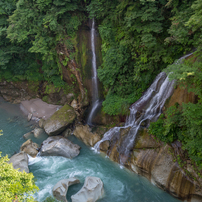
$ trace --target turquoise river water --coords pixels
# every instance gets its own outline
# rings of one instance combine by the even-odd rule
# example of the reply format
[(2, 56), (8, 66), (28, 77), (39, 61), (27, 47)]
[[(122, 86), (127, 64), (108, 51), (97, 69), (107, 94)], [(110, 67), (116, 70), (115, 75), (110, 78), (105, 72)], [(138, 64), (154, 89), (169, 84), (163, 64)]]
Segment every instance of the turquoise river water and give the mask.
[[(84, 145), (81, 141), (77, 140), (74, 136), (69, 136), (71, 141), (81, 146), (80, 155), (73, 159), (69, 159), (61, 157), (42, 157), (38, 156), (35, 158), (29, 158), (29, 168), (36, 178), (36, 184), (41, 190), (35, 194), (37, 201), (42, 202), (49, 196), (52, 195), (52, 188), (59, 180), (71, 177), (75, 177), (79, 179), (81, 183), (70, 187), (67, 194), (68, 201), (71, 202), (71, 195), (75, 194), (83, 185), (86, 176), (93, 176), (101, 178), (104, 184), (105, 196), (98, 202), (175, 202), (179, 201), (150, 183), (148, 180), (126, 169), (121, 169), (119, 165), (107, 158), (103, 155), (96, 153), (90, 148)], [(2, 151), (2, 156), (7, 154), (10, 158), (14, 153), (19, 151), (21, 145), (26, 141), (23, 137), (23, 134), (31, 131), (35, 122), (27, 122), (27, 119), (20, 110), (19, 105), (14, 105), (6, 102), (0, 97), (0, 127), (3, 131), (3, 136), (0, 136), (0, 151)], [(31, 138), (33, 141), (39, 144), (48, 137), (45, 135), (40, 139)]]

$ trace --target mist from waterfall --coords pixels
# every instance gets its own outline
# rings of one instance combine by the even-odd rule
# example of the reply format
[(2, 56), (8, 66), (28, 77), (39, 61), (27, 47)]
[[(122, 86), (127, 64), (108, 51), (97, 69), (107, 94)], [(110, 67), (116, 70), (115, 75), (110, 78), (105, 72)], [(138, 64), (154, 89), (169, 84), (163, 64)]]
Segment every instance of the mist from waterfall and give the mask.
[(98, 85), (97, 72), (96, 56), (95, 49), (95, 21), (93, 17), (92, 21), (91, 34), (91, 40), (92, 58), (92, 107), (88, 117), (87, 123), (88, 125), (92, 125), (92, 120), (99, 105)]
[[(105, 141), (110, 141), (120, 136), (120, 128), (129, 128), (129, 132), (124, 137), (120, 145), (117, 150), (119, 151), (119, 161), (123, 166), (126, 162), (134, 146), (136, 136), (138, 132), (141, 127), (148, 127), (151, 121), (156, 121), (162, 112), (162, 109), (167, 99), (173, 94), (175, 81), (170, 81), (166, 73), (162, 72), (158, 74), (154, 81), (151, 85), (139, 100), (132, 104), (130, 108), (130, 114), (127, 118), (124, 127), (116, 127), (112, 128), (104, 134), (104, 137), (94, 146), (95, 150), (99, 151), (101, 143)], [(192, 54), (192, 53), (179, 59), (175, 64), (178, 64), (184, 59)]]

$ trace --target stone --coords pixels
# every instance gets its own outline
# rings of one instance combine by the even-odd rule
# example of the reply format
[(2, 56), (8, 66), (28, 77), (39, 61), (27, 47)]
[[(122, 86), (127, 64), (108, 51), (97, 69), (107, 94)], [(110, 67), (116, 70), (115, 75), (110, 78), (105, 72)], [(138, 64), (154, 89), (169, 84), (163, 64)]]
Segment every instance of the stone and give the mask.
[(40, 138), (38, 137), (45, 131), (43, 129), (39, 128), (35, 128), (32, 132), (34, 133), (34, 137), (36, 138)]
[(31, 120), (33, 115), (31, 114), (33, 113), (29, 113), (27, 118), (28, 122)]
[(22, 101), (20, 107), (23, 111), (23, 112), (27, 114), (30, 113), (34, 116), (32, 117), (47, 119), (51, 117), (61, 106), (57, 105), (48, 104), (48, 103), (42, 101), (41, 99), (37, 98), (38, 99), (34, 99)]
[(29, 139), (33, 133), (31, 132), (29, 132), (25, 134), (22, 136), (26, 139)]
[(73, 109), (78, 109), (78, 104), (76, 100), (74, 99), (71, 103), (71, 107), (75, 108)]
[(100, 144), (100, 150), (105, 151), (105, 152), (108, 151), (110, 144), (108, 140), (105, 141)]
[(71, 124), (72, 124), (76, 117), (76, 112), (75, 114), (74, 109), (70, 106), (66, 104), (67, 105), (65, 105), (51, 116), (49, 119), (47, 119), (44, 125), (45, 132), (49, 135), (57, 135), (62, 132)]
[(38, 155), (39, 145), (31, 141), (33, 140), (29, 139), (24, 143), (23, 143), (20, 149), (22, 151), (23, 151), (33, 157), (36, 157), (37, 153)]
[(41, 156), (62, 156), (68, 158), (73, 158), (80, 154), (80, 146), (77, 145), (72, 143), (72, 142), (65, 138), (61, 136), (54, 136), (48, 138), (44, 141), (43, 141), (41, 150)]
[(103, 183), (100, 178), (96, 177), (86, 177), (84, 184), (84, 185), (79, 192), (78, 191), (75, 195), (71, 196), (72, 202), (94, 202), (103, 197), (104, 193)]
[(38, 123), (39, 123), (39, 127), (43, 129), (44, 129), (45, 120), (44, 119), (40, 119)]
[(72, 132), (72, 130), (68, 128), (64, 131), (63, 131), (61, 135), (65, 137), (66, 138), (70, 136)]
[(76, 126), (76, 127), (73, 133), (78, 139), (82, 140), (85, 144), (89, 146), (94, 146), (100, 139), (101, 141), (101, 136), (98, 135), (98, 134), (90, 132), (90, 129), (88, 125), (80, 125)]
[(25, 172), (29, 173), (28, 162), (28, 157), (26, 153), (25, 152), (21, 152), (19, 153), (18, 153), (12, 156), (10, 159), (9, 163), (12, 163), (14, 169), (19, 169), (20, 172), (26, 171)]
[(57, 200), (65, 202), (68, 202), (66, 198), (66, 196), (69, 186), (79, 183), (81, 182), (78, 179), (74, 178), (68, 178), (70, 179), (65, 179), (61, 180), (58, 182), (57, 183), (53, 188), (52, 190), (53, 194), (53, 195)]

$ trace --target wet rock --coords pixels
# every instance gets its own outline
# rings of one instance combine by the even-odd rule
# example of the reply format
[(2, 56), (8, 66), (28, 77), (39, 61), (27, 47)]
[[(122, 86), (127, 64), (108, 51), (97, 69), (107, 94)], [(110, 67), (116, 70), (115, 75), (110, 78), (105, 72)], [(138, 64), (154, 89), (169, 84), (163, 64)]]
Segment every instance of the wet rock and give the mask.
[(74, 184), (80, 183), (80, 182), (78, 179), (74, 178), (68, 178), (70, 179), (65, 179), (61, 180), (58, 182), (57, 183), (53, 188), (52, 190), (53, 194), (53, 195), (57, 200), (65, 202), (68, 202), (66, 198), (66, 196), (69, 186), (73, 185)]
[(43, 141), (42, 147), (40, 151), (41, 151), (41, 156), (62, 156), (68, 158), (73, 158), (77, 156), (80, 152), (80, 146), (77, 145), (72, 143), (72, 142), (65, 138), (61, 136), (55, 136), (47, 138), (45, 141)]
[(44, 129), (45, 120), (44, 119), (40, 119), (39, 122), (39, 127), (43, 129)]
[(61, 135), (65, 137), (66, 138), (70, 136), (72, 132), (72, 130), (68, 128), (64, 131), (63, 131)]
[(76, 117), (76, 115), (73, 108), (67, 104), (65, 105), (51, 116), (49, 119), (47, 119), (44, 125), (44, 128), (47, 134), (50, 135), (57, 135), (62, 132), (71, 124), (72, 124)]
[(38, 155), (39, 145), (31, 141), (33, 140), (30, 139), (28, 140), (24, 143), (22, 145), (20, 149), (22, 151), (23, 151), (33, 157), (36, 157), (37, 153)]
[(74, 94), (72, 93), (70, 93), (66, 95), (67, 102), (70, 103), (74, 96)]
[(37, 138), (39, 138), (40, 135), (43, 134), (44, 130), (40, 128), (35, 128), (32, 132), (34, 133), (34, 137)]
[(29, 113), (27, 118), (28, 122), (31, 120), (33, 115), (30, 113)]
[(103, 183), (100, 178), (96, 177), (86, 177), (84, 184), (84, 185), (81, 189), (81, 190), (71, 197), (72, 201), (73, 202), (94, 202), (103, 197), (104, 192)]
[(154, 138), (150, 135), (148, 134), (147, 129), (143, 129), (145, 130), (140, 130), (136, 138), (136, 143), (134, 148), (136, 149), (151, 148), (157, 148), (161, 146), (161, 143), (154, 140)]
[(22, 101), (20, 106), (24, 113), (32, 113), (33, 115), (33, 117), (47, 119), (53, 115), (61, 106), (57, 105), (47, 104), (47, 103), (42, 101), (41, 99), (37, 98), (38, 99), (34, 99)]
[(94, 146), (101, 138), (101, 136), (97, 135), (99, 134), (93, 133), (91, 132), (89, 126), (87, 125), (83, 126), (85, 125), (80, 125), (76, 126), (76, 127), (73, 133), (77, 138), (83, 141), (86, 145), (90, 146)]
[(100, 150), (104, 151), (108, 151), (110, 145), (108, 140), (103, 142), (100, 144)]
[(28, 157), (26, 153), (22, 152), (18, 153), (12, 156), (10, 159), (9, 163), (12, 163), (14, 169), (18, 169), (18, 167), (20, 172), (26, 171), (25, 172), (29, 173), (28, 162)]
[(33, 133), (31, 132), (29, 132), (25, 134), (22, 136), (26, 139), (29, 139)]
[(181, 103), (187, 103), (191, 102), (192, 103), (196, 103), (198, 99), (198, 97), (192, 92), (188, 92), (187, 88), (180, 88), (178, 85), (177, 87), (174, 91), (173, 95), (171, 97), (167, 102), (165, 105), (165, 109), (170, 107), (171, 106), (175, 105), (175, 103), (177, 103), (181, 105), (183, 104)]
[(71, 107), (75, 109), (78, 109), (78, 104), (76, 100), (74, 99), (71, 103)]
[[(182, 200), (187, 200), (191, 201), (198, 202), (202, 201), (202, 187), (201, 189), (202, 179), (200, 182), (199, 180), (195, 181), (187, 175), (184, 170), (179, 166), (177, 162), (174, 162), (174, 158), (173, 156), (175, 151), (172, 147), (166, 144), (166, 145), (160, 142), (156, 142), (150, 138), (153, 138), (144, 132), (140, 134), (136, 141), (131, 159), (130, 166), (133, 171), (141, 175), (146, 177), (148, 179), (154, 184), (160, 188), (167, 191), (174, 196)], [(188, 165), (186, 169), (190, 171), (191, 175), (193, 175), (197, 179), (196, 175), (194, 173), (194, 169), (191, 168), (191, 165)]]

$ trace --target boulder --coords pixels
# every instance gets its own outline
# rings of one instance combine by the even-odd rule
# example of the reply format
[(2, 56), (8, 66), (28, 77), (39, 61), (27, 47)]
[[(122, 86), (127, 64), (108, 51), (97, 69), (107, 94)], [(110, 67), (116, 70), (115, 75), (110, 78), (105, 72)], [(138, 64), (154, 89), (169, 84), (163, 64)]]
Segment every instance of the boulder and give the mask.
[(20, 172), (26, 171), (25, 172), (29, 173), (28, 162), (28, 157), (26, 153), (25, 152), (21, 152), (19, 153), (18, 153), (12, 156), (10, 159), (9, 163), (12, 163), (14, 169), (19, 169)]
[(25, 134), (22, 136), (26, 139), (29, 139), (33, 133), (31, 132), (29, 132)]
[(55, 136), (47, 138), (45, 141), (43, 141), (42, 147), (40, 151), (41, 151), (41, 156), (62, 156), (68, 158), (73, 158), (77, 156), (80, 152), (80, 146), (77, 145), (72, 143), (72, 142), (65, 138), (61, 136)]
[(72, 132), (72, 130), (68, 128), (67, 129), (63, 131), (61, 135), (65, 137), (66, 138), (70, 136)]
[(28, 122), (31, 120), (33, 115), (31, 114), (33, 113), (29, 113), (27, 118)]
[(30, 139), (28, 140), (24, 143), (22, 145), (20, 149), (22, 151), (23, 151), (33, 157), (36, 157), (37, 153), (38, 155), (39, 145), (31, 141), (33, 140)]
[(40, 138), (38, 137), (45, 131), (43, 129), (39, 128), (35, 128), (32, 132), (34, 133), (34, 137), (36, 138)]
[(68, 178), (70, 179), (65, 179), (61, 180), (58, 182), (57, 183), (53, 188), (52, 190), (53, 194), (53, 195), (57, 200), (65, 202), (68, 202), (66, 198), (66, 196), (69, 186), (73, 185), (74, 184), (80, 183), (80, 182), (78, 179), (74, 178)]
[(76, 117), (76, 113), (75, 113), (73, 108), (67, 104), (65, 105), (51, 116), (49, 119), (47, 119), (44, 125), (44, 128), (47, 134), (50, 135), (57, 135), (62, 132), (74, 121)]
[(45, 120), (44, 119), (40, 119), (39, 122), (39, 126), (40, 128), (44, 128)]
[(75, 195), (71, 196), (72, 202), (94, 202), (103, 197), (104, 193), (103, 183), (100, 178), (94, 177), (86, 177), (84, 185), (79, 192), (78, 191)]
[(48, 104), (48, 103), (42, 101), (41, 99), (37, 98), (38, 99), (34, 99), (22, 101), (20, 107), (26, 114), (30, 113), (34, 116), (32, 117), (47, 119), (53, 115), (61, 106), (57, 105)]
[(78, 109), (78, 104), (76, 100), (74, 99), (71, 103), (71, 107), (75, 108), (73, 109)]
[(80, 125), (76, 127), (73, 133), (78, 139), (82, 140), (85, 144), (89, 146), (94, 146), (100, 139), (101, 141), (101, 136), (100, 136), (96, 133), (92, 133), (90, 130), (89, 126), (87, 125), (83, 126), (85, 125)]

